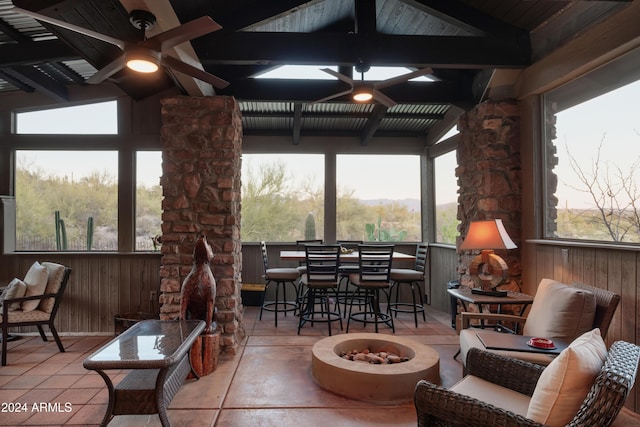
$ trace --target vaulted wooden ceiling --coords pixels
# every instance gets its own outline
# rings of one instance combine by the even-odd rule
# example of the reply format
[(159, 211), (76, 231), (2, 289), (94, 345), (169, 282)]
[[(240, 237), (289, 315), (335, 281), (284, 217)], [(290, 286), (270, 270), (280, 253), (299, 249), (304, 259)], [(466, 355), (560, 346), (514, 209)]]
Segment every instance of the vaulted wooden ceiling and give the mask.
[[(83, 85), (90, 76), (123, 53), (115, 46), (11, 11), (13, 5), (128, 41), (140, 40), (140, 33), (129, 22), (129, 10), (142, 9), (155, 13), (158, 21), (156, 31), (162, 31), (205, 15), (219, 23), (223, 28), (179, 46), (172, 55), (199, 64), (203, 69), (230, 82), (229, 87), (219, 90), (176, 72), (160, 72), (153, 75), (140, 75), (128, 70), (119, 71), (109, 80), (136, 101), (175, 88), (185, 94), (198, 95), (220, 94), (233, 96), (240, 101), (247, 133), (266, 134), (358, 134), (365, 140), (379, 134), (407, 136), (425, 135), (451, 118), (452, 109), (459, 111), (483, 101), (496, 70), (525, 68), (606, 17), (629, 5), (630, 1), (542, 0), (322, 0), (306, 1), (284, 0), (120, 0), (0, 0), (0, 91), (44, 92), (57, 101), (69, 100), (68, 85)], [(362, 105), (355, 104), (346, 96), (321, 103), (315, 101), (350, 88), (341, 80), (255, 79), (256, 75), (282, 65), (338, 66), (340, 72), (351, 75), (353, 66), (360, 62), (375, 66), (398, 66), (416, 69), (431, 67), (433, 82), (410, 81), (384, 88), (383, 93), (399, 104), (390, 108), (378, 103)]]

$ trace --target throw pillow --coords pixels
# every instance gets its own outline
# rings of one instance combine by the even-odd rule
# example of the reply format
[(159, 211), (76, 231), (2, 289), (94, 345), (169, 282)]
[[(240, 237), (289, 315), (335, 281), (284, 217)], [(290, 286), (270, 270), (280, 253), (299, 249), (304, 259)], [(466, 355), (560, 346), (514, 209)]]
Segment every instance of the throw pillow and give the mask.
[(594, 294), (586, 290), (549, 279), (543, 279), (540, 283), (533, 303), (523, 329), (523, 335), (547, 338), (561, 338), (569, 343), (584, 333), (592, 329), (596, 308), (596, 302)]
[[(0, 297), (0, 306), (1, 308), (5, 300), (7, 300), (24, 297), (26, 292), (26, 284), (21, 280), (15, 277), (7, 286), (5, 290)], [(8, 311), (14, 311), (19, 309), (21, 304), (20, 302), (15, 302), (10, 304)]]
[(597, 376), (601, 370), (607, 356), (607, 350), (598, 328), (585, 333), (575, 340), (552, 361), (542, 373), (532, 395), (527, 414), (527, 418), (552, 427), (567, 425), (573, 418), (585, 399)]
[[(43, 262), (42, 265), (48, 269), (48, 281), (44, 293), (47, 294), (56, 294), (60, 289), (66, 268), (60, 264), (49, 262)], [(55, 298), (47, 298), (41, 301), (38, 309), (47, 313), (51, 313), (55, 303)]]
[[(24, 281), (27, 286), (25, 297), (40, 295), (44, 294), (48, 279), (48, 270), (38, 262), (36, 261), (29, 269), (23, 281)], [(31, 300), (22, 302), (22, 311), (27, 312), (35, 310), (40, 303), (40, 300)]]

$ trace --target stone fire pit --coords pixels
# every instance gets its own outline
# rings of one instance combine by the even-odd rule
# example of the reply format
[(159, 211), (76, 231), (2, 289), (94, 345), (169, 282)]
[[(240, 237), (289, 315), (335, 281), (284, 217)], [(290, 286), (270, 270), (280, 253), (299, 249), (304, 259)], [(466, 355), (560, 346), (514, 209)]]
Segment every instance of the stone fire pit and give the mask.
[[(322, 339), (313, 346), (311, 371), (313, 379), (322, 388), (348, 398), (375, 403), (393, 403), (412, 401), (416, 383), (422, 378), (434, 383), (440, 383), (439, 370), (439, 354), (432, 348), (407, 338), (373, 333), (353, 333), (336, 335)], [(343, 353), (356, 349), (360, 350), (367, 348), (373, 352), (388, 351), (410, 359), (406, 362), (391, 364), (371, 364), (347, 360), (339, 356)]]

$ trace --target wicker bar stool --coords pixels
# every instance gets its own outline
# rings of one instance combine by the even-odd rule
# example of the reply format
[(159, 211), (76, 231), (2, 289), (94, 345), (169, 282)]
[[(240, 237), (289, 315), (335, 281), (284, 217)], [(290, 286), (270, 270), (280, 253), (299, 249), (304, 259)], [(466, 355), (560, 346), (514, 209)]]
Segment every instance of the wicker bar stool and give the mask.
[[(297, 268), (269, 268), (268, 263), (266, 242), (260, 242), (262, 254), (264, 271), (264, 277), (266, 281), (265, 289), (262, 297), (262, 301), (259, 319), (262, 320), (263, 311), (272, 311), (275, 315), (275, 326), (278, 327), (278, 313), (282, 313), (286, 316), (288, 312), (293, 312), (297, 311), (299, 307), (297, 298), (298, 296), (298, 287), (297, 282), (301, 276)], [(271, 283), (275, 283), (276, 287), (275, 292), (275, 299), (272, 301), (265, 301), (265, 295)], [(294, 289), (294, 299), (291, 301), (287, 299), (287, 284), (291, 284)], [(282, 288), (282, 298), (280, 298), (280, 288)]]

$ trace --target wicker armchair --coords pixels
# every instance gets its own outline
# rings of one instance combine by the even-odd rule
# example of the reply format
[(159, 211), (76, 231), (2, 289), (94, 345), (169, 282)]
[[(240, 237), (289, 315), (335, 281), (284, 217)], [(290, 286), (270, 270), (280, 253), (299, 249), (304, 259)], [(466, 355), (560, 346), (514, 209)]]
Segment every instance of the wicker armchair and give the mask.
[[(418, 419), (418, 426), (489, 426), (493, 427), (506, 426), (543, 426), (543, 425), (501, 408), (467, 396), (453, 392), (437, 385), (421, 380), (416, 387), (414, 398)], [(611, 347), (604, 365), (580, 408), (568, 426), (601, 427), (609, 426), (619, 413), (634, 383), (640, 356), (640, 347), (623, 341), (617, 341)], [(545, 368), (538, 365), (473, 348), (468, 352), (467, 369), (469, 374), (528, 396), (532, 395), (539, 377)]]
[[(461, 322), (460, 340), (462, 361), (466, 365), (466, 354), (470, 347), (486, 349), (476, 336), (476, 329), (471, 328), (471, 320), (481, 320), (494, 325), (501, 324), (497, 329), (501, 332), (520, 333), (526, 335), (533, 335), (527, 332), (526, 323), (534, 324), (541, 319), (531, 315), (527, 317), (495, 313), (476, 313), (464, 312), (460, 314)], [(595, 298), (595, 315), (592, 323), (587, 330), (596, 328), (600, 329), (602, 337), (606, 338), (609, 327), (620, 301), (620, 295), (605, 289), (595, 287), (579, 283), (573, 283), (573, 285), (563, 285), (573, 287), (593, 293)], [(555, 357), (545, 354), (495, 350), (489, 350), (495, 353), (512, 358), (516, 358), (546, 366)], [(577, 329), (574, 336), (557, 336), (544, 333), (534, 335), (547, 338), (560, 338), (570, 342), (582, 332)], [(561, 322), (567, 312), (560, 313), (555, 322), (549, 322), (555, 325)], [(513, 330), (503, 326), (506, 322), (517, 325)], [(556, 313), (543, 313), (543, 317), (553, 319)], [(548, 279), (543, 279), (540, 286), (545, 282), (556, 282)], [(524, 324), (524, 328), (519, 327)], [(544, 301), (541, 305), (545, 306)]]

